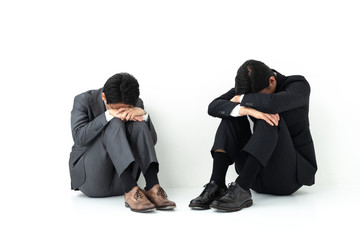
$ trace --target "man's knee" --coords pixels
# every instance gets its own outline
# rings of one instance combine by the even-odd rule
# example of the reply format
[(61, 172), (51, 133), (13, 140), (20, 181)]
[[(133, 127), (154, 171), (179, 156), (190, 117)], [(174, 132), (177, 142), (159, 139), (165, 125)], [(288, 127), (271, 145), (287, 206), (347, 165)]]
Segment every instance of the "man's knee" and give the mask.
[(103, 132), (102, 137), (102, 141), (104, 141), (104, 139), (108, 139), (110, 142), (113, 141), (118, 141), (114, 139), (122, 138), (120, 139), (126, 138), (126, 134), (125, 123), (121, 120), (117, 118), (113, 118), (108, 124)]
[[(268, 128), (274, 128), (272, 127), (276, 128), (278, 126), (274, 125), (273, 126), (269, 124), (269, 123), (262, 119), (252, 119), (254, 123), (254, 126), (260, 126)], [(280, 124), (280, 121), (279, 122)]]
[(235, 125), (238, 126), (244, 125), (248, 126), (249, 123), (246, 117), (238, 117), (234, 118), (230, 118), (222, 119), (220, 125), (222, 125), (230, 127)]
[(277, 135), (278, 133), (279, 128), (281, 120), (280, 119), (279, 124), (277, 127), (276, 125), (272, 126), (264, 120), (260, 119), (258, 119), (254, 121), (254, 132), (256, 131), (261, 133), (268, 134), (273, 134)]
[(126, 125), (127, 135), (130, 139), (134, 140), (139, 138), (139, 137), (144, 139), (151, 140), (155, 145), (156, 141), (156, 137), (154, 140), (154, 136), (150, 131), (147, 122), (143, 121), (136, 121), (132, 122), (128, 122)]
[(125, 127), (125, 122), (120, 119), (116, 118), (113, 118), (108, 124), (107, 129), (109, 129), (109, 128), (113, 130), (116, 129), (124, 129)]
[(220, 124), (218, 128), (218, 132), (223, 132), (221, 133), (228, 134), (240, 133), (247, 134), (245, 133), (251, 134), (250, 130), (250, 126), (249, 122), (246, 117), (240, 117), (236, 118), (222, 119)]
[(145, 132), (149, 132), (149, 130), (147, 122), (143, 121), (133, 121), (131, 122), (126, 123), (128, 131), (131, 135), (132, 134), (136, 133), (134, 134)]

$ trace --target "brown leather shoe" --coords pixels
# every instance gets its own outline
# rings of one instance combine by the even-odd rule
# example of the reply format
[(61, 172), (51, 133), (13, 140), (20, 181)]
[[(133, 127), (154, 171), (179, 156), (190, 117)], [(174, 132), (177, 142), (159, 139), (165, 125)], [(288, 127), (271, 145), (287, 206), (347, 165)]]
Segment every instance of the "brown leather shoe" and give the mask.
[(125, 205), (126, 207), (130, 207), (131, 210), (137, 212), (147, 212), (151, 211), (155, 209), (155, 205), (149, 201), (149, 199), (144, 195), (143, 191), (139, 186), (135, 186), (130, 192), (126, 193), (125, 194)]
[(175, 202), (171, 201), (167, 199), (167, 195), (163, 189), (159, 184), (157, 184), (153, 186), (153, 188), (147, 191), (146, 190), (146, 195), (151, 202), (156, 205), (156, 209), (161, 210), (163, 210), (174, 209), (176, 206)]

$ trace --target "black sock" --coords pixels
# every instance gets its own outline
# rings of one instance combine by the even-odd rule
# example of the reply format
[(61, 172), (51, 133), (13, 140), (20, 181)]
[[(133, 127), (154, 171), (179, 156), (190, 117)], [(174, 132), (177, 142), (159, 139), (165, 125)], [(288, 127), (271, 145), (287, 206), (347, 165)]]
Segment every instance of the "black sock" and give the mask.
[(215, 181), (215, 183), (221, 188), (226, 188), (225, 179), (228, 168), (233, 162), (230, 158), (227, 153), (219, 152), (214, 152), (213, 155), (213, 168), (211, 177), (210, 181)]
[(135, 180), (132, 175), (133, 169), (133, 163), (131, 163), (123, 172), (120, 176), (120, 179), (125, 193), (126, 193), (130, 192), (133, 188), (133, 187), (137, 186), (137, 184)]
[(237, 178), (236, 181), (243, 189), (248, 190), (249, 190), (256, 176), (262, 168), (262, 166), (261, 164), (256, 158), (249, 154), (246, 160), (244, 167)]
[(146, 181), (146, 185), (145, 190), (150, 190), (154, 185), (159, 184), (159, 181), (157, 176), (158, 170), (158, 163), (151, 163), (149, 167), (144, 175), (145, 181)]

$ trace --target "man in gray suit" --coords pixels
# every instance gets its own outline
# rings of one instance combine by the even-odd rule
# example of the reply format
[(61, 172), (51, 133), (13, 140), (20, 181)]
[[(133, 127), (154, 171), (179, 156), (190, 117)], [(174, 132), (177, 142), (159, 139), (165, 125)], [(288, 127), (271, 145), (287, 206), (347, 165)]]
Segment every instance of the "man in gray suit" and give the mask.
[[(146, 212), (155, 209), (172, 209), (176, 207), (175, 203), (168, 200), (165, 191), (160, 187), (157, 175), (158, 171), (158, 162), (154, 148), (157, 138), (155, 130), (148, 113), (144, 109), (143, 103), (139, 96), (139, 85), (137, 81), (131, 74), (121, 73), (110, 77), (103, 87), (97, 90), (91, 90), (76, 96), (71, 114), (71, 126), (74, 143), (70, 157), (69, 164), (71, 180), (71, 189), (79, 190), (89, 197), (96, 197), (117, 196), (125, 193), (125, 206), (136, 212)], [(146, 179), (146, 187), (144, 191), (136, 184), (141, 171)]]

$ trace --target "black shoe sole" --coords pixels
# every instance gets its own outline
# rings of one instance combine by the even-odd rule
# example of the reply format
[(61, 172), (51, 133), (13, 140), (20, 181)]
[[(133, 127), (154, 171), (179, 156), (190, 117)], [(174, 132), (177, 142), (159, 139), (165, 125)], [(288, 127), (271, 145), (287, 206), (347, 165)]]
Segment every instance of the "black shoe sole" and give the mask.
[(253, 200), (251, 199), (249, 200), (244, 203), (239, 207), (233, 208), (223, 207), (215, 205), (210, 205), (211, 208), (222, 211), (231, 212), (238, 211), (244, 208), (247, 208), (252, 206), (253, 204)]
[(189, 207), (195, 210), (205, 210), (210, 209), (210, 205), (193, 204), (189, 204)]
[(125, 207), (130, 208), (130, 210), (135, 212), (142, 213), (151, 212), (157, 208), (140, 209), (142, 210), (140, 210), (132, 209), (129, 204), (125, 202)]

